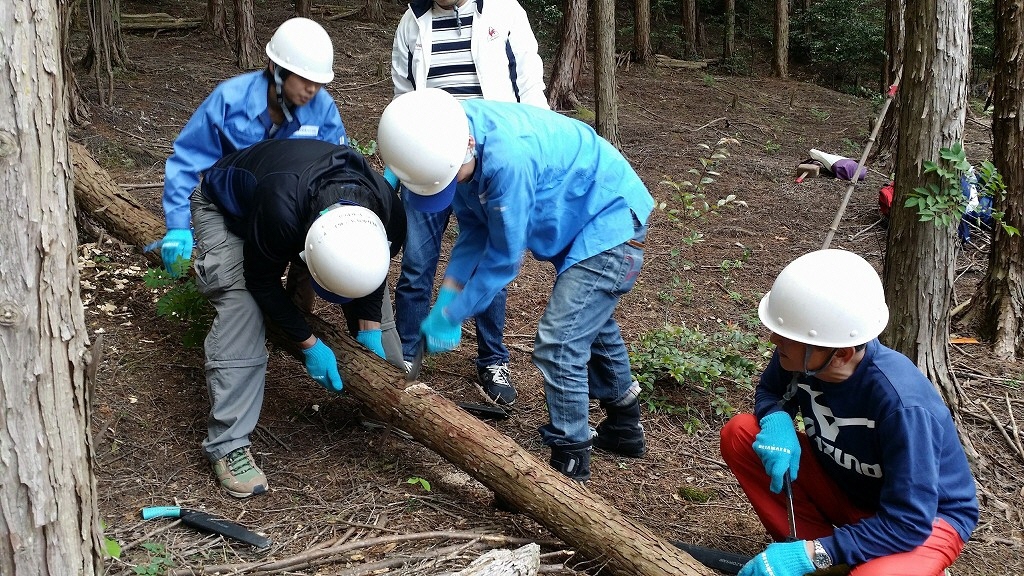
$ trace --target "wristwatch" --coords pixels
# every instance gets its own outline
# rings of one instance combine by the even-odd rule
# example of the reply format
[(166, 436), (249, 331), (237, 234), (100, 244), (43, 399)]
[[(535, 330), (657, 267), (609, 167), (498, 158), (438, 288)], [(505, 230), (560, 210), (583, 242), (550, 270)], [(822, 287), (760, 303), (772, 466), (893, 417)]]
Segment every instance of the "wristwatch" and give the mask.
[(812, 563), (817, 571), (832, 566), (833, 561), (821, 543), (817, 540), (812, 540), (813, 548), (813, 552)]

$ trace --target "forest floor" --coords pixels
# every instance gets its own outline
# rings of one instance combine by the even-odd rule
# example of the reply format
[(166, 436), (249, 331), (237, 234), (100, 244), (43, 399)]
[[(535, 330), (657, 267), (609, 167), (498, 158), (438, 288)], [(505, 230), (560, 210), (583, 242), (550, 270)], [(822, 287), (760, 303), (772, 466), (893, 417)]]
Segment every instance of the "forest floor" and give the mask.
[[(125, 245), (80, 217), (81, 280), (91, 341), (102, 335), (102, 358), (94, 394), (93, 426), (100, 512), (108, 535), (122, 545), (121, 558), (107, 561), (110, 574), (145, 574), (292, 557), (344, 535), (352, 540), (429, 531), (482, 530), (545, 543), (545, 564), (561, 564), (565, 547), (530, 517), (495, 510), (490, 491), (417, 442), (376, 427), (362, 417), (365, 408), (348, 396), (329, 394), (307, 377), (302, 366), (281, 351), (271, 350), (264, 408), (252, 447), (272, 486), (268, 494), (239, 501), (220, 492), (200, 449), (208, 407), (201, 349), (182, 345), (183, 324), (155, 313), (159, 293), (142, 283), (147, 263), (137, 246)], [(825, 89), (808, 82), (634, 65), (617, 69), (618, 113), (622, 149), (664, 209), (651, 218), (644, 268), (635, 289), (623, 299), (616, 314), (628, 343), (667, 324), (699, 329), (708, 342), (721, 334), (766, 338), (756, 319), (757, 302), (780, 270), (796, 256), (821, 247), (848, 183), (822, 177), (794, 183), (795, 168), (814, 148), (858, 158), (877, 111), (872, 102)], [(664, 537), (746, 554), (760, 552), (769, 540), (732, 476), (719, 459), (718, 432), (726, 417), (716, 411), (724, 402), (739, 411), (751, 410), (753, 376), (742, 382), (720, 381), (718, 394), (659, 383), (644, 415), (650, 454), (638, 462), (596, 454), (589, 489)], [(237, 74), (229, 47), (205, 32), (126, 34), (131, 69), (118, 72), (113, 107), (91, 106), (90, 123), (72, 132), (114, 177), (159, 215), (163, 164), (177, 132), (218, 81)], [(953, 344), (950, 358), (963, 393), (965, 433), (984, 458), (977, 465), (982, 522), (952, 571), (959, 576), (1024, 574), (1024, 465), (986, 415), (983, 401), (1003, 424), (1024, 416), (1024, 366), (994, 361), (984, 344)], [(315, 17), (326, 25), (335, 42), (337, 78), (326, 88), (337, 101), (350, 136), (365, 145), (375, 138), (377, 119), (392, 95), (389, 71), (390, 47), (401, 8), (389, 3), (384, 24), (332, 18), (357, 6), (317, 3)], [(530, 361), (532, 338), (554, 275), (550, 267), (527, 258), (520, 276), (509, 288), (506, 340), (520, 397), (510, 418), (492, 425), (546, 462), (536, 429), (547, 420), (539, 374)], [(402, 541), (357, 549), (316, 566), (284, 571), (290, 574), (336, 574), (403, 553), (411, 559), (391, 574), (439, 574), (466, 565), (478, 550), (429, 558), (457, 540)], [(856, 251), (880, 268), (887, 235), (879, 217), (876, 194), (890, 168), (874, 165), (865, 182), (857, 187), (831, 246)], [(203, 509), (269, 534), (276, 544), (263, 554), (162, 521), (139, 521), (140, 507), (171, 504)], [(452, 399), (476, 401), (472, 330), (459, 350), (428, 360), (421, 379)], [(736, 200), (703, 215), (671, 218), (668, 211), (687, 207), (670, 183), (688, 180), (722, 138), (735, 138), (703, 192), (711, 204), (733, 195)], [(957, 260), (956, 303), (969, 298), (987, 263), (983, 235)], [(205, 2), (123, 2), (124, 13), (165, 11), (177, 17), (200, 17)], [(288, 15), (288, 2), (260, 4), (256, 30), (263, 43)], [(970, 114), (968, 146), (973, 159), (990, 157), (987, 119)], [(78, 72), (86, 97), (97, 102), (94, 78)], [(580, 86), (584, 103), (592, 108), (590, 68)], [(593, 574), (569, 560), (560, 574)], [(956, 324), (955, 336), (974, 337), (974, 327)]]

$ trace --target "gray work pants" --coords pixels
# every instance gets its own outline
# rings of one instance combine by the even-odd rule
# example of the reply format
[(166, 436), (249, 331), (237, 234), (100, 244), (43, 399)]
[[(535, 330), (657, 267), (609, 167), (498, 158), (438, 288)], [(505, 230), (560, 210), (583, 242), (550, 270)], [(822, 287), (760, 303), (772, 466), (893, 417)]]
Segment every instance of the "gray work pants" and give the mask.
[(264, 318), (261, 310), (246, 288), (243, 275), (243, 240), (229, 231), (219, 210), (196, 190), (190, 198), (197, 253), (194, 265), (199, 291), (206, 296), (216, 310), (216, 315), (205, 341), (205, 371), (211, 407), (208, 419), (208, 436), (203, 442), (203, 450), (211, 461), (219, 460), (235, 449), (250, 444), (249, 436), (256, 427), (263, 400), (268, 353), (266, 347)]
[[(211, 461), (219, 460), (235, 449), (250, 444), (249, 436), (256, 427), (263, 402), (267, 361), (265, 326), (262, 312), (246, 288), (243, 273), (243, 240), (229, 231), (217, 207), (196, 190), (191, 197), (191, 207), (197, 252), (194, 264), (198, 290), (208, 298), (217, 313), (204, 343), (206, 359), (204, 367), (211, 406), (208, 418), (208, 436), (203, 442), (203, 450)], [(389, 291), (385, 288), (382, 309), (382, 342), (388, 362), (404, 370), (401, 342), (397, 333)]]

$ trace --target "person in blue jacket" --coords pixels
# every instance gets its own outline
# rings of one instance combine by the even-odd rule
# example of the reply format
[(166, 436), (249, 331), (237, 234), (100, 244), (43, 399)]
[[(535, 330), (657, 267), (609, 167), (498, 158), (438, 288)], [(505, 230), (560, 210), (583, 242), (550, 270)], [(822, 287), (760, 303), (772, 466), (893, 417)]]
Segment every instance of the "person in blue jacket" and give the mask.
[(333, 45), (325, 30), (316, 22), (303, 18), (292, 18), (281, 25), (265, 47), (269, 61), (266, 70), (246, 73), (219, 84), (197, 109), (174, 141), (172, 154), (166, 162), (163, 202), (167, 233), (161, 245), (162, 260), (170, 273), (181, 270), (179, 260), (191, 259), (193, 243), (188, 198), (198, 184), (203, 173), (222, 157), (266, 139), (310, 138), (338, 144), (346, 144), (346, 133), (335, 102), (321, 87), (333, 79)]
[[(335, 101), (322, 87), (334, 78), (333, 64), (334, 54), (332, 41), (321, 25), (307, 18), (291, 18), (280, 25), (265, 47), (268, 60), (266, 69), (243, 74), (220, 83), (195, 111), (174, 142), (174, 151), (165, 164), (163, 204), (167, 233), (159, 244), (164, 267), (173, 275), (183, 272), (192, 255), (194, 242), (190, 219), (189, 198), (204, 173), (222, 157), (268, 139), (313, 139), (335, 144), (349, 144)], [(384, 345), (389, 361), (398, 366), (402, 365), (401, 344), (396, 329), (389, 295), (385, 291), (382, 307), (382, 325)], [(314, 298), (307, 272), (300, 266), (288, 270), (288, 289), (299, 297), (308, 312), (312, 309)]]
[(302, 349), (308, 374), (329, 390), (340, 392), (343, 386), (334, 352), (317, 337), (280, 281), (284, 272), (291, 264), (308, 267), (316, 291), (327, 300), (341, 304), (350, 333), (366, 348), (384, 358), (380, 327), (382, 298), (390, 260), (403, 246), (406, 228), (405, 212), (397, 193), (354, 148), (312, 140), (281, 140), (271, 139), (225, 156), (207, 171), (201, 185), (191, 195), (191, 212), (198, 242), (194, 267), (198, 289), (213, 305), (217, 314), (205, 342), (205, 372), (211, 405), (203, 448), (224, 491), (241, 499), (267, 490), (267, 479), (250, 452), (250, 435), (256, 427), (262, 405), (266, 373), (265, 318), (273, 323)]
[[(377, 132), (381, 158), (413, 194), (409, 199), (415, 209), (434, 212), (451, 205), (460, 227), (436, 302), (420, 327), (430, 353), (452, 350), (460, 343), (462, 322), (481, 310), (518, 274), (525, 251), (553, 265), (557, 276), (536, 334), (533, 359), (543, 376), (550, 421), (539, 430), (543, 441), (551, 450), (550, 465), (569, 477), (582, 482), (590, 478), (590, 451), (593, 446), (637, 458), (645, 453), (644, 433), (640, 421), (639, 386), (632, 378), (627, 350), (613, 314), (620, 297), (632, 288), (642, 265), (646, 223), (655, 201), (624, 157), (587, 124), (538, 107), (476, 99), (459, 101), (443, 90), (428, 88), (398, 96), (384, 109)], [(598, 399), (608, 415), (595, 431), (588, 424), (589, 398)]]
[[(516, 0), (486, 0), (486, 10), (484, 0), (412, 0), (395, 31), (391, 68), (395, 97), (422, 87), (441, 88), (460, 99), (475, 98), (528, 104), (548, 109), (544, 89), (544, 67), (538, 52), (538, 45), (526, 13)], [(428, 314), (444, 235), (451, 218), (451, 209), (430, 213), (408, 209), (408, 240), (402, 255), (401, 272), (395, 285), (395, 317), (405, 359), (412, 360), (421, 344), (420, 325)], [(488, 399), (503, 405), (513, 404), (517, 396), (509, 364), (509, 350), (503, 341), (507, 293), (503, 288), (482, 312), (474, 317), (477, 348), (476, 367), (478, 384)]]
[[(889, 320), (881, 281), (872, 266), (857, 254), (835, 249), (810, 252), (789, 263), (760, 302), (759, 315), (776, 349), (756, 388), (754, 414), (737, 414), (721, 431), (721, 453), (774, 541), (741, 569), (741, 576), (800, 576), (836, 565), (847, 565), (855, 576), (938, 576), (955, 561), (977, 524), (979, 513), (975, 482), (950, 413), (936, 389), (909, 358), (881, 344), (877, 338)], [(797, 540), (791, 540), (786, 496), (779, 493), (791, 481)], [(796, 414), (802, 415), (803, 433), (793, 427)]]

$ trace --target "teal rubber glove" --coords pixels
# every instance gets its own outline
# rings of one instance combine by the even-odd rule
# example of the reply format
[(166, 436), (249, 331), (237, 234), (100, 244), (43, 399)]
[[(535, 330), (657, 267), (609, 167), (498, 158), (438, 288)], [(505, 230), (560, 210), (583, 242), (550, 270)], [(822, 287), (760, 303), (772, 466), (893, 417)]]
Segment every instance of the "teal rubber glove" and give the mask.
[(737, 576), (801, 576), (814, 572), (815, 568), (806, 550), (807, 541), (794, 541), (796, 542), (776, 543), (770, 544), (765, 551), (748, 561), (739, 572)]
[(400, 182), (398, 176), (386, 165), (383, 175), (384, 179), (390, 184), (393, 189), (398, 190), (399, 184)]
[(343, 390), (343, 383), (337, 365), (335, 353), (318, 338), (316, 343), (310, 348), (303, 350), (305, 358), (305, 366), (309, 375), (327, 389), (339, 392)]
[(753, 448), (761, 460), (771, 480), (770, 489), (773, 493), (779, 493), (783, 486), (785, 473), (789, 471), (792, 482), (797, 479), (801, 449), (792, 419), (789, 414), (783, 411), (779, 411), (768, 415), (760, 420), (761, 431), (757, 435), (753, 444)]
[(444, 309), (459, 293), (459, 291), (443, 285), (439, 292), (436, 302), (426, 318), (421, 325), (421, 335), (426, 341), (426, 351), (432, 354), (453, 350), (460, 344), (462, 327), (460, 323), (454, 323), (445, 316)]
[(165, 268), (172, 277), (178, 277), (185, 273), (192, 253), (194, 242), (192, 231), (188, 229), (169, 229), (161, 243), (161, 257)]
[(358, 342), (371, 351), (379, 357), (385, 360), (385, 352), (382, 343), (382, 331), (378, 329), (359, 330), (356, 337)]

